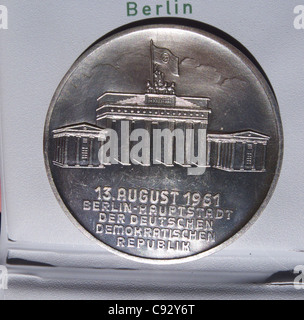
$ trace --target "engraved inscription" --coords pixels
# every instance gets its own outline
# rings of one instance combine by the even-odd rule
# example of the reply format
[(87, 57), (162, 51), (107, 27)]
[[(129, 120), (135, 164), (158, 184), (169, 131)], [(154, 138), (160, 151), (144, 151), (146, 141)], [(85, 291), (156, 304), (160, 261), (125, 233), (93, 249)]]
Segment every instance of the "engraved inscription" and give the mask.
[(94, 231), (97, 236), (110, 236), (115, 238), (116, 247), (122, 247), (143, 249), (150, 250), (171, 250), (190, 251), (192, 246), (196, 241), (208, 243), (214, 243), (216, 240), (216, 233), (214, 228), (215, 222), (225, 221), (229, 221), (234, 214), (234, 210), (221, 207), (221, 195), (208, 193), (204, 194), (197, 192), (190, 192), (182, 193), (178, 191), (141, 189), (131, 188), (127, 189), (122, 187), (115, 189), (108, 186), (104, 187), (100, 186), (95, 189), (96, 197), (96, 201), (84, 200), (82, 204), (84, 213), (91, 212), (96, 214), (97, 222), (94, 226)]

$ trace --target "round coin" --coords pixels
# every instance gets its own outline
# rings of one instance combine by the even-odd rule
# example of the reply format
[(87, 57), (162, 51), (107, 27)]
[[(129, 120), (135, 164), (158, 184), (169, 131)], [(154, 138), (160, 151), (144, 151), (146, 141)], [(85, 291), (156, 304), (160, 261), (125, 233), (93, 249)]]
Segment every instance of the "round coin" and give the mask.
[(254, 222), (266, 205), (274, 189), (280, 170), (283, 145), (282, 131), (278, 105), (272, 89), (254, 63), (229, 42), (209, 32), (191, 27), (163, 24), (130, 28), (105, 38), (86, 51), (72, 66), (57, 89), (50, 106), (45, 124), (44, 149), (46, 168), (54, 193), (71, 220), (88, 236), (110, 251), (135, 260), (153, 263), (170, 263), (188, 261), (214, 252), (230, 243)]

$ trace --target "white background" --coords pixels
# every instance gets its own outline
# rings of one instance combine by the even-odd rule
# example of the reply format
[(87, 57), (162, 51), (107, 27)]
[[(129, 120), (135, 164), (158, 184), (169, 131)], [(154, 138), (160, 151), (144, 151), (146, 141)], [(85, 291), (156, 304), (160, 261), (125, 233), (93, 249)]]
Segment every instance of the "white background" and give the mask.
[[(135, 17), (127, 17), (125, 0), (114, 1), (96, 0), (43, 0), (11, 1), (3, 0), (0, 4), (6, 5), (9, 12), (9, 30), (0, 30), (0, 55), (1, 153), (2, 169), (1, 173), (3, 212), (6, 218), (8, 238), (16, 242), (6, 242), (2, 234), (2, 259), (9, 249), (17, 256), (22, 255), (33, 260), (44, 259), (41, 253), (45, 250), (53, 254), (45, 257), (46, 261), (51, 260), (62, 266), (79, 265), (83, 267), (98, 266), (132, 267), (144, 270), (192, 270), (218, 272), (246, 271), (269, 274), (279, 271), (291, 270), (298, 264), (304, 264), (304, 201), (303, 192), (304, 128), (303, 124), (304, 114), (304, 58), (304, 30), (296, 30), (293, 24), (295, 17), (293, 10), (302, 1), (284, 0), (192, 0), (193, 14), (184, 17), (204, 22), (224, 31), (242, 43), (253, 55), (265, 71), (274, 89), (279, 103), (284, 133), (284, 159), (280, 178), (272, 199), (257, 222), (240, 238), (229, 247), (210, 257), (182, 265), (160, 267), (136, 263), (106, 252), (81, 233), (69, 220), (60, 207), (51, 190), (45, 171), (43, 155), (43, 133), (46, 114), (53, 95), (60, 81), (73, 63), (83, 51), (99, 38), (122, 25), (145, 18), (141, 13)], [(90, 253), (88, 261), (87, 255), (66, 261), (60, 253), (63, 250)], [(163, 0), (142, 1), (137, 0), (137, 4), (163, 4)]]

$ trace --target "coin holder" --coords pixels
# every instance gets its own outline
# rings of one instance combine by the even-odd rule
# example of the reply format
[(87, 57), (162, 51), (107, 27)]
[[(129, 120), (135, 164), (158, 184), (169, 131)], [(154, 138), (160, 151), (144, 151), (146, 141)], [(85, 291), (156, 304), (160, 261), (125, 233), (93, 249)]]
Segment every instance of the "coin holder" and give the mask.
[[(0, 297), (4, 298), (171, 299), (239, 298), (299, 297), (301, 292), (297, 286), (303, 260), (302, 178), (304, 173), (299, 160), (303, 157), (302, 102), (302, 31), (293, 26), (295, 4), (282, 2), (273, 9), (274, 2), (220, 1), (208, 5), (196, 0), (192, 0), (193, 13), (185, 20), (181, 10), (174, 18), (166, 16), (142, 20), (143, 16), (123, 16), (120, 3), (93, 2), (90, 7), (82, 0), (74, 7), (71, 1), (47, 7), (48, 0), (31, 7), (9, 3), (9, 28), (1, 31), (1, 152), (2, 216), (0, 250), (0, 264), (8, 269), (8, 290), (0, 290)], [(160, 143), (169, 153), (152, 158), (155, 138), (150, 145), (137, 154), (133, 130), (137, 129), (152, 133), (154, 129), (168, 129), (194, 133), (202, 146), (196, 158), (188, 154), (187, 148), (178, 153), (172, 143)], [(112, 158), (101, 151), (106, 142), (109, 128), (118, 133), (118, 152)], [(85, 24), (76, 20), (80, 13)], [(284, 162), (283, 157), (283, 129), (284, 133)]]

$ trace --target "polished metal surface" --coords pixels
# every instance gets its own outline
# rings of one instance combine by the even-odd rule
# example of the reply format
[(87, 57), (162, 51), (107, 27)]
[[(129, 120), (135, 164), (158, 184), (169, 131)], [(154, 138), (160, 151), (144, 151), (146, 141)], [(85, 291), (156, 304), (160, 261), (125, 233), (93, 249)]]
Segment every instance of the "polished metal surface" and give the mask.
[[(192, 28), (169, 25), (155, 25), (130, 29), (105, 39), (88, 50), (77, 60), (58, 87), (50, 106), (45, 125), (44, 149), (47, 172), (54, 192), (64, 210), (75, 224), (88, 236), (115, 253), (140, 261), (154, 263), (170, 263), (186, 261), (212, 253), (230, 243), (253, 223), (266, 205), (275, 187), (281, 165), (283, 141), (278, 105), (272, 91), (261, 74), (250, 60), (229, 43), (207, 32)], [(117, 141), (112, 138), (117, 133)]]

